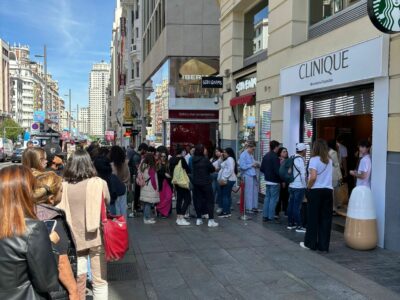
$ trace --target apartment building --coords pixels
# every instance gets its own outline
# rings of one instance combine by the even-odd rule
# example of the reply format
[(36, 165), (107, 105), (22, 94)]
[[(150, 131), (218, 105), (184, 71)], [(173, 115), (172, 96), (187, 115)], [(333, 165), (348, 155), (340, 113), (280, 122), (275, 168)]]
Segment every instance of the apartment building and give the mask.
[(1, 52), (0, 57), (1, 57), (0, 66), (0, 120), (6, 117), (10, 116), (11, 107), (10, 100), (10, 88), (9, 65), (9, 45), (4, 41), (0, 38), (0, 48)]

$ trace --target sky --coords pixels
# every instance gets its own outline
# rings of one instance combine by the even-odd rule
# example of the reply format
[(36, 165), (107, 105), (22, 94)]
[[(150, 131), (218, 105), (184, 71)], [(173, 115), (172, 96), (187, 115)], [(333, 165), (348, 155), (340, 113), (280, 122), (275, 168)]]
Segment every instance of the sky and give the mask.
[(43, 58), (34, 58), (35, 54), (43, 54), (43, 45), (47, 44), (47, 57), (48, 71), (59, 83), (59, 93), (66, 101), (68, 106), (68, 97), (63, 97), (71, 89), (73, 110), (77, 104), (81, 106), (88, 106), (88, 81), (92, 63), (103, 61), (110, 62), (110, 46), (115, 4), (115, 0), (0, 0), (0, 38), (11, 44), (18, 43), (30, 46), (30, 59), (43, 62)]

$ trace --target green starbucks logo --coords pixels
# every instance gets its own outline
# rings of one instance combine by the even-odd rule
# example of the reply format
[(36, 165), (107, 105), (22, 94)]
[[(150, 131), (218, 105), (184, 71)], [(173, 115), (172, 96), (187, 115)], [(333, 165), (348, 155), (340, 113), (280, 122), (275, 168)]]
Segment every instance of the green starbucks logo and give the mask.
[(400, 0), (368, 0), (368, 10), (369, 16), (372, 22), (375, 26), (377, 28), (381, 31), (387, 33), (395, 33), (400, 32)]

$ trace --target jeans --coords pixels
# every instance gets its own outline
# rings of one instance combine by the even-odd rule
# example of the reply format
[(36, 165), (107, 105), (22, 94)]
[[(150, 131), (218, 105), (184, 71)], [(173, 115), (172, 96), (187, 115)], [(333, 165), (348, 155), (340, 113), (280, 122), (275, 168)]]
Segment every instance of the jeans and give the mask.
[(146, 220), (150, 219), (151, 215), (151, 210), (152, 204), (150, 203), (144, 202), (144, 207), (143, 212), (144, 220)]
[(277, 203), (279, 199), (280, 186), (279, 184), (275, 185), (268, 185), (267, 183), (266, 188), (266, 192), (264, 202), (263, 212), (263, 216), (264, 218), (273, 219), (275, 215), (275, 211)]
[(302, 224), (301, 217), (301, 213), (300, 215), (302, 203), (304, 198), (305, 190), (304, 188), (289, 188), (289, 195), (288, 212), (287, 210), (288, 216), (288, 224), (290, 225), (294, 225), (301, 226)]
[(215, 200), (215, 203), (219, 206), (217, 207), (222, 208), (222, 202), (221, 191), (221, 187), (218, 182), (218, 173), (213, 173), (212, 175), (211, 173), (212, 183), (212, 187)]
[(115, 215), (121, 215), (125, 217), (126, 220), (127, 218), (127, 193), (126, 193), (123, 195), (118, 197), (114, 204), (110, 207), (114, 206), (115, 211)]
[(232, 189), (235, 183), (235, 181), (227, 181), (227, 183), (225, 186), (221, 186), (222, 197), (222, 201), (223, 213), (225, 213), (230, 214), (231, 212), (232, 196), (231, 198)]

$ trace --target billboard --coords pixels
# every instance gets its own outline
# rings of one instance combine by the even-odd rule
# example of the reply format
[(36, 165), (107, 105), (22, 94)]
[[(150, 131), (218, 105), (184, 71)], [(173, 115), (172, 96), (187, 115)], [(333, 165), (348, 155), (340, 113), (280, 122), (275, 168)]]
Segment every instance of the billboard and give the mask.
[(35, 122), (44, 123), (45, 117), (45, 111), (39, 110), (33, 112), (33, 121)]

